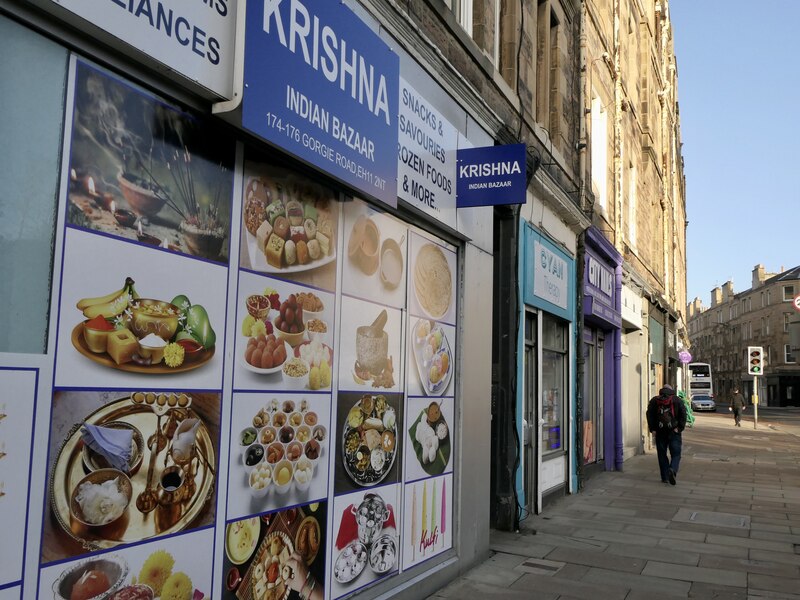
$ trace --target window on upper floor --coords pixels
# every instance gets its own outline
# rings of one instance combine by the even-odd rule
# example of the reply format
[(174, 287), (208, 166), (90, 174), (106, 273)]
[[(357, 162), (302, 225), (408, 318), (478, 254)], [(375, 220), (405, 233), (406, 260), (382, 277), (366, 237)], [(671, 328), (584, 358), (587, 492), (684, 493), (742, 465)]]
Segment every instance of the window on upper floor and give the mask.
[(537, 21), (536, 36), (536, 74), (535, 97), (535, 116), (536, 122), (545, 128), (553, 144), (559, 148), (562, 136), (560, 119), (561, 80), (559, 69), (563, 62), (562, 55), (566, 55), (566, 49), (562, 52), (560, 39), (561, 31), (561, 24), (554, 8), (555, 3), (551, 0), (538, 0), (536, 16)]
[(792, 353), (790, 344), (786, 344), (784, 347), (784, 362), (787, 364), (793, 364), (797, 362), (795, 355)]
[(792, 313), (784, 313), (783, 316), (783, 329), (784, 333), (788, 332), (789, 330), (790, 314)]
[(765, 294), (762, 290), (762, 292), (760, 292), (760, 298), (761, 306), (762, 308), (766, 306), (765, 301)]
[(794, 285), (783, 285), (783, 301), (792, 301), (795, 294), (794, 289)]
[(766, 295), (766, 302), (768, 306), (771, 304), (771, 290), (767, 290)]
[(770, 335), (770, 321), (769, 317), (766, 317), (764, 321), (763, 329), (764, 335)]
[(445, 0), (445, 2), (453, 11), (456, 16), (456, 19), (470, 37), (473, 35), (473, 0)]
[(608, 174), (608, 116), (599, 94), (595, 93), (592, 98), (591, 107), (591, 167), (592, 187), (599, 207), (603, 213), (607, 212)]

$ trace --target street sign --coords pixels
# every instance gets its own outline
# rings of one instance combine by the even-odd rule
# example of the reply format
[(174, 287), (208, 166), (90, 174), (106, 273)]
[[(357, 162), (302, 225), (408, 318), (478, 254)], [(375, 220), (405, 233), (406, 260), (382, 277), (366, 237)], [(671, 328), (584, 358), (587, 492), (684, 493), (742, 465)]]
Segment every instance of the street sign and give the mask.
[(799, 294), (793, 298), (793, 306), (795, 310), (800, 311), (800, 294)]

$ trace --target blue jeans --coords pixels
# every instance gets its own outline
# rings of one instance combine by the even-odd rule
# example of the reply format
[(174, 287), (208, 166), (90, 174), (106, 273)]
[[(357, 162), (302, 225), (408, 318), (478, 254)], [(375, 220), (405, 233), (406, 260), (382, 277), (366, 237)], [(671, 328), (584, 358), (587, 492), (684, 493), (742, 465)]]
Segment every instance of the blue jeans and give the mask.
[[(668, 471), (670, 467), (677, 474), (679, 467), (681, 456), (682, 438), (680, 433), (672, 433), (668, 435), (656, 435), (656, 446), (659, 466), (662, 481), (668, 481)], [(671, 458), (668, 460), (667, 453), (668, 449)]]

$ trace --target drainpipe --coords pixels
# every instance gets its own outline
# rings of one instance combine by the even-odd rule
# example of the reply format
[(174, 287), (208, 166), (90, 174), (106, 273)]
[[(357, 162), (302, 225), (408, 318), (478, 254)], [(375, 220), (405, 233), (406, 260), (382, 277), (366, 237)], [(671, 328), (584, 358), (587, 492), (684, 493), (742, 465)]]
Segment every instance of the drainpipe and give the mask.
[(579, 127), (577, 147), (579, 160), (579, 177), (580, 181), (579, 196), (579, 206), (582, 211), (586, 211), (587, 161), (587, 147), (588, 143), (587, 122), (586, 116), (590, 109), (588, 100), (591, 96), (591, 90), (587, 88), (589, 84), (588, 70), (590, 67), (588, 63), (587, 30), (587, 11), (586, 0), (581, 0), (581, 8), (579, 38), (579, 63), (580, 67), (579, 90)]
[[(615, 470), (619, 471), (623, 471), (624, 443), (623, 435), (622, 400), (622, 362), (621, 339), (622, 331), (620, 327), (613, 330), (614, 356), (614, 403), (615, 423), (614, 427), (615, 449)], [(623, 273), (621, 263), (615, 266), (615, 309), (621, 314), (621, 300)]]

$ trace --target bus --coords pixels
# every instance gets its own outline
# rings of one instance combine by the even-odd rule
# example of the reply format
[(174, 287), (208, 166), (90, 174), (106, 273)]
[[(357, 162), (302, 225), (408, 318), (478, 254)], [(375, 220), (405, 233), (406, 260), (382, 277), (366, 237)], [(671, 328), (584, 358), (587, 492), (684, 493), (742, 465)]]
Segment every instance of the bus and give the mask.
[(688, 364), (689, 376), (689, 399), (696, 394), (708, 396), (714, 398), (714, 391), (713, 382), (710, 364), (694, 362)]

